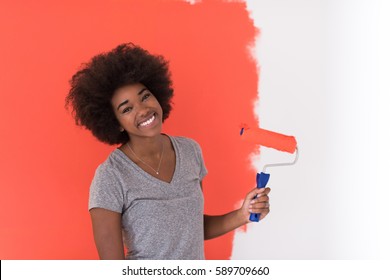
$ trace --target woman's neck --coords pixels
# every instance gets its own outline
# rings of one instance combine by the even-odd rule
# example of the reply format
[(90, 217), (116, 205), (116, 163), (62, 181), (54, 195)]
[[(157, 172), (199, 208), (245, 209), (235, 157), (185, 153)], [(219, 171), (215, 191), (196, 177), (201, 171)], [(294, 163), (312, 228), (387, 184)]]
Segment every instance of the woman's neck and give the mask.
[(138, 137), (132, 136), (130, 140), (125, 146), (129, 145), (130, 147), (131, 148), (121, 146), (126, 149), (127, 148), (134, 153), (138, 157), (142, 159), (148, 158), (153, 159), (158, 159), (161, 157), (163, 146), (164, 140), (164, 136), (165, 135), (161, 134), (154, 137)]

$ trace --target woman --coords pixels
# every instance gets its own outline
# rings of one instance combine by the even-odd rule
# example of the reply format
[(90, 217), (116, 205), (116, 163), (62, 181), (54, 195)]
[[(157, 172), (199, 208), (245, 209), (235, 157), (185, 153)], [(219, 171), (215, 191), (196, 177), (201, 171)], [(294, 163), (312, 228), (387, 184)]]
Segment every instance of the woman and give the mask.
[(260, 213), (263, 219), (269, 212), (269, 188), (263, 189), (254, 188), (245, 198), (241, 208), (221, 216), (211, 216), (203, 214), (202, 180), (207, 173), (203, 160), (201, 149), (197, 142), (185, 137), (174, 137), (161, 133), (164, 120), (170, 115), (173, 92), (168, 63), (163, 57), (152, 55), (143, 49), (130, 43), (120, 45), (111, 51), (96, 56), (72, 77), (70, 91), (66, 99), (66, 106), (72, 105), (76, 124), (86, 127), (98, 140), (111, 145), (120, 144), (96, 170), (90, 189), (89, 208), (97, 250), (101, 259), (204, 259), (203, 240), (217, 237), (249, 222), (249, 213)]

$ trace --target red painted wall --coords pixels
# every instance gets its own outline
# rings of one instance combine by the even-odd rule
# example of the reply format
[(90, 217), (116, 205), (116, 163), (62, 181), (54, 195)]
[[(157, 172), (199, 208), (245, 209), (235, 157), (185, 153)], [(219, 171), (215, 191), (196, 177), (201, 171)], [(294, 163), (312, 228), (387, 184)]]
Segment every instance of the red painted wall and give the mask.
[[(89, 132), (75, 126), (70, 114), (64, 109), (64, 99), (69, 88), (68, 81), (81, 64), (100, 52), (110, 50), (120, 43), (132, 41), (153, 53), (164, 55), (170, 62), (175, 91), (174, 108), (164, 127), (166, 133), (194, 138), (201, 144), (209, 174), (203, 182), (207, 214), (220, 214), (233, 210), (235, 205), (255, 184), (248, 157), (253, 147), (240, 141), (238, 125), (243, 121), (254, 123), (253, 103), (257, 96), (257, 75), (255, 62), (250, 57), (248, 46), (254, 42), (256, 31), (243, 2), (206, 1), (193, 5), (180, 1), (139, 1), (131, 0), (103, 1), (7, 1), (0, 2), (0, 135), (0, 259), (97, 259), (87, 206), (89, 185), (98, 164), (103, 161), (114, 148), (98, 142)], [(232, 247), (233, 232), (222, 237), (206, 242), (206, 259), (229, 259)]]

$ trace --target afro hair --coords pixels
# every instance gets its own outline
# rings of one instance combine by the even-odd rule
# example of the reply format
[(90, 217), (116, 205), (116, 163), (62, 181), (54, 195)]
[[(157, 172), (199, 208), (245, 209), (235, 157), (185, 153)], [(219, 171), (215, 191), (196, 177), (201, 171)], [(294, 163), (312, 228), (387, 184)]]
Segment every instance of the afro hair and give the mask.
[(129, 137), (127, 133), (119, 130), (120, 125), (115, 115), (111, 104), (111, 100), (116, 90), (121, 87), (128, 85), (139, 83), (143, 84), (151, 91), (158, 101), (163, 111), (163, 121), (167, 119), (172, 108), (171, 101), (173, 94), (172, 83), (168, 66), (168, 61), (159, 55), (153, 55), (140, 47), (130, 43), (119, 45), (111, 51), (94, 56), (90, 62), (83, 64), (81, 68), (70, 80), (70, 90), (65, 100), (65, 106), (68, 110), (70, 104), (72, 108), (72, 115), (75, 119), (76, 125), (82, 126), (91, 131), (94, 136), (100, 141), (110, 145), (123, 144), (129, 141)]

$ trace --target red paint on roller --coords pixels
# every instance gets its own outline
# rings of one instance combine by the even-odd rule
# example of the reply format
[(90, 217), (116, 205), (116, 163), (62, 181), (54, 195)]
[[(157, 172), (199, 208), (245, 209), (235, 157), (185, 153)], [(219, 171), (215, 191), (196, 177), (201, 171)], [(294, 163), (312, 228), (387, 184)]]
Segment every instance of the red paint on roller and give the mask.
[(294, 153), (296, 149), (297, 143), (295, 137), (282, 134), (263, 129), (259, 128), (254, 128), (256, 129), (251, 128), (246, 125), (242, 125), (243, 131), (242, 136), (241, 136), (243, 140), (252, 143), (290, 153)]

